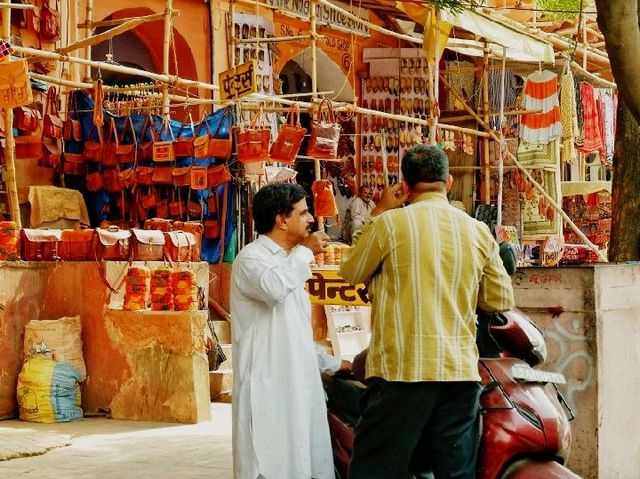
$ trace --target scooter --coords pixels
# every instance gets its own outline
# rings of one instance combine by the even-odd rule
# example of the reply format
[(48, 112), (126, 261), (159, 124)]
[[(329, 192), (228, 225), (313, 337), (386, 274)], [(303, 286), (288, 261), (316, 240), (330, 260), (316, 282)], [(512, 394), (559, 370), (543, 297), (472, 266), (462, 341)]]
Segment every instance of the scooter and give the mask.
[[(569, 421), (574, 418), (570, 408), (558, 390), (556, 385), (565, 383), (564, 375), (533, 368), (546, 360), (547, 351), (542, 333), (526, 315), (516, 309), (504, 313), (479, 313), (478, 326), (478, 346), (481, 358), (478, 365), (483, 388), (481, 396), (482, 431), (478, 456), (477, 479), (581, 479), (564, 465), (568, 458), (571, 439)], [(354, 426), (358, 419), (357, 401), (365, 386), (360, 382), (337, 378), (324, 381), (328, 397), (328, 414), (337, 479), (346, 479), (353, 446)], [(363, 362), (360, 355), (354, 362), (354, 371), (357, 362)]]

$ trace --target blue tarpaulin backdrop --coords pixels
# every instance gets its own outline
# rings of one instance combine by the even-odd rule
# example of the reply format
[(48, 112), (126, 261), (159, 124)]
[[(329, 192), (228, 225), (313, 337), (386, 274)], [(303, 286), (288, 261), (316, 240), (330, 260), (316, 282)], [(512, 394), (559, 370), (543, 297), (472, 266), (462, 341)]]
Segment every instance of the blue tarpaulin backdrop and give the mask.
[[(216, 132), (216, 138), (229, 138), (233, 117), (222, 109), (208, 116), (200, 123), (194, 124), (193, 131), (190, 123), (182, 124), (174, 120), (169, 121), (175, 137), (193, 137), (194, 131), (199, 135), (207, 131), (203, 122), (207, 122), (211, 132)], [(83, 194), (90, 215), (92, 226), (97, 226), (106, 218), (105, 205), (120, 193), (90, 192), (86, 189), (85, 176), (65, 175), (65, 187), (78, 190)], [(74, 92), (78, 114), (82, 126), (83, 142), (65, 141), (65, 151), (72, 153), (81, 153), (86, 139), (98, 140), (97, 132), (92, 123), (94, 100), (79, 91)], [(227, 216), (225, 238), (225, 245), (230, 245), (236, 226), (234, 221), (235, 217), (234, 186), (230, 183), (228, 187)], [(220, 240), (203, 238), (202, 247), (202, 261), (217, 262), (220, 257)], [(144, 138), (140, 138), (148, 115), (144, 114), (135, 114), (131, 116), (138, 143), (152, 140), (149, 129), (145, 130)], [(207, 166), (219, 164), (224, 160), (213, 158), (199, 159), (189, 158), (178, 158), (175, 166)], [(127, 116), (115, 116), (105, 111), (104, 118), (107, 126), (113, 117), (120, 135), (124, 126)], [(192, 190), (190, 199), (202, 202), (207, 217), (206, 197), (210, 194), (208, 190)], [(154, 114), (153, 119), (155, 131), (160, 132), (163, 118)], [(218, 187), (218, 211), (222, 211), (223, 185)], [(88, 163), (89, 172), (103, 169), (101, 164)], [(161, 134), (159, 140), (171, 140), (171, 133), (166, 129)], [(132, 142), (131, 134), (128, 128), (123, 141), (128, 144)], [(138, 161), (138, 166), (154, 166), (153, 162)], [(135, 166), (131, 165), (121, 165), (125, 168)]]

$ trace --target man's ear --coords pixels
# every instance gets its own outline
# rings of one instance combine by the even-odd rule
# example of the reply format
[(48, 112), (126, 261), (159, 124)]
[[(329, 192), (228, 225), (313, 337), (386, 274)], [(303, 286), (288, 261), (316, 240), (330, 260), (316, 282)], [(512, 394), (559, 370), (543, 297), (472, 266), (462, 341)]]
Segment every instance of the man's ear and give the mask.
[(448, 175), (447, 181), (446, 184), (446, 189), (447, 193), (450, 191), (453, 184), (453, 179), (452, 175)]
[(282, 230), (286, 229), (287, 225), (286, 223), (286, 219), (285, 215), (281, 214), (277, 214), (275, 218), (275, 227)]

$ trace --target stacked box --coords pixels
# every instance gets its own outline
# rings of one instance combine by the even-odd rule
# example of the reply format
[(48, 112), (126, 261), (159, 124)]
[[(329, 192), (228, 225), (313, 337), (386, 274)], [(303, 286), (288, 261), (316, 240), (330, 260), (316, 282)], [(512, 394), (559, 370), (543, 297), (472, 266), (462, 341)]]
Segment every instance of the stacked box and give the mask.
[(19, 230), (16, 223), (12, 221), (0, 221), (0, 260), (5, 260), (14, 261), (19, 259)]
[(174, 271), (172, 274), (172, 282), (174, 309), (177, 311), (192, 311), (198, 309), (197, 290), (194, 273), (191, 271)]
[(129, 267), (125, 280), (126, 289), (125, 289), (123, 309), (130, 311), (146, 309), (150, 291), (150, 273), (148, 268), (143, 266), (137, 267)]
[(170, 311), (174, 310), (172, 279), (172, 268), (164, 266), (153, 270), (151, 273), (150, 287), (151, 299), (151, 309), (154, 311)]

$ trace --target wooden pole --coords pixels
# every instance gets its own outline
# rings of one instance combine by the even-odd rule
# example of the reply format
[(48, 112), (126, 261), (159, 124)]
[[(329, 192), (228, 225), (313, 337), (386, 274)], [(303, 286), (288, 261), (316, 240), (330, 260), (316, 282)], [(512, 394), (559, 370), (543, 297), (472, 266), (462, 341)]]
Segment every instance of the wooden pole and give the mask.
[[(85, 19), (87, 26), (85, 29), (85, 39), (91, 36), (93, 17), (93, 0), (86, 0), (86, 19)], [(85, 49), (85, 53), (84, 58), (87, 60), (91, 60), (92, 49), (91, 45), (87, 45)], [(91, 78), (91, 65), (86, 63), (84, 79), (88, 79)]]
[[(22, 227), (16, 181), (15, 158), (15, 141), (13, 133), (13, 127), (14, 117), (12, 108), (3, 109), (5, 137), (5, 149), (4, 153), (6, 168), (6, 184), (9, 203), (9, 207), (11, 220), (16, 223), (18, 228)], [(2, 37), (8, 40), (11, 34), (11, 8), (2, 8)]]
[[(490, 50), (485, 41), (482, 75), (482, 86), (483, 118), (485, 126), (489, 124), (489, 111), (490, 113), (488, 76), (489, 54)], [(482, 163), (484, 167), (483, 174), (483, 182), (482, 199), (487, 206), (491, 201), (489, 158), (489, 138), (484, 137), (482, 141)]]
[[(166, 0), (165, 6), (163, 48), (163, 74), (169, 75), (170, 61), (170, 47), (172, 39), (172, 21), (173, 17), (172, 0)], [(163, 105), (162, 109), (163, 115), (169, 115), (170, 108), (169, 89), (169, 85), (165, 84), (163, 91)]]
[[(150, 19), (147, 17), (139, 17), (137, 18), (128, 20), (119, 25), (101, 33), (90, 36), (61, 48), (56, 49), (59, 52), (65, 54), (79, 49), (85, 47), (100, 43), (113, 37), (133, 29), (146, 22), (156, 20), (156, 18)], [(148, 17), (156, 17), (154, 15)]]
[[(312, 66), (311, 68), (312, 94), (313, 92), (312, 101), (317, 100), (317, 93), (318, 89), (317, 80), (317, 19), (316, 10), (319, 2), (315, 0), (311, 0), (310, 5), (310, 16), (311, 38), (311, 44)], [(316, 180), (321, 180), (321, 165), (319, 159), (314, 159), (314, 175)], [(319, 231), (325, 231), (324, 218), (318, 216), (316, 217)]]
[(110, 27), (120, 25), (128, 21), (141, 19), (147, 22), (161, 20), (164, 18), (164, 13), (157, 13), (148, 15), (133, 17), (128, 17), (120, 18), (109, 20), (93, 22), (90, 23), (86, 22), (78, 24), (77, 25), (78, 28), (90, 29), (95, 28), (106, 27)]
[(208, 83), (185, 79), (170, 75), (153, 73), (143, 70), (105, 62), (89, 60), (83, 58), (64, 55), (58, 53), (27, 47), (14, 46), (15, 51), (24, 55), (47, 58), (62, 61), (74, 62), (108, 71), (112, 71), (116, 72), (145, 77), (155, 81), (168, 83), (172, 86), (187, 86), (209, 90), (218, 90), (219, 86)]
[[(572, 229), (581, 240), (590, 248), (597, 253), (600, 259), (604, 262), (608, 262), (608, 260), (599, 249), (596, 245), (592, 243), (567, 215), (557, 203), (531, 175), (528, 170), (524, 167), (510, 151), (506, 149), (506, 154), (510, 159), (527, 178), (531, 183), (555, 210), (560, 213), (563, 219)], [(475, 117), (478, 122), (495, 141), (499, 141), (499, 137), (481, 117), (468, 105), (466, 100), (460, 94), (460, 93), (447, 82), (442, 74), (441, 79), (451, 92), (462, 104), (465, 110)]]

